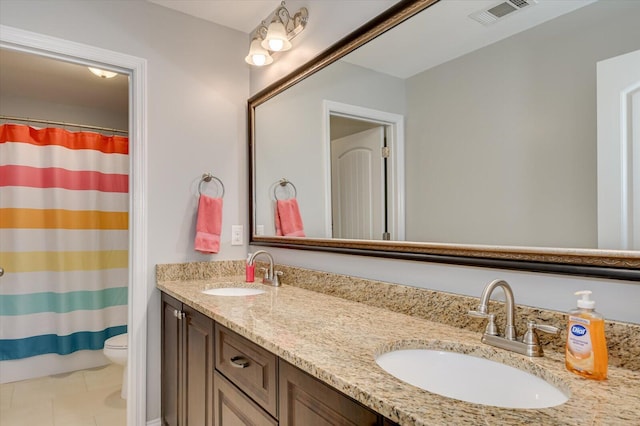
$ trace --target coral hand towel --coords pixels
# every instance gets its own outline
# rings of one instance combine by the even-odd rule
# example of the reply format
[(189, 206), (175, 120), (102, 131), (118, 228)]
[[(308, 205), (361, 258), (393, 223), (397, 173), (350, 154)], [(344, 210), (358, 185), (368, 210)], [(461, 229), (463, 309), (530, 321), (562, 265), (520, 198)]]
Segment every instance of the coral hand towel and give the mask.
[(284, 200), (277, 200), (276, 205), (276, 234), (282, 236), (305, 237), (303, 226), (298, 204), (295, 198)]
[(196, 227), (195, 250), (205, 253), (217, 253), (219, 250), (222, 215), (222, 198), (214, 198), (203, 195), (200, 195), (198, 207), (198, 211)]

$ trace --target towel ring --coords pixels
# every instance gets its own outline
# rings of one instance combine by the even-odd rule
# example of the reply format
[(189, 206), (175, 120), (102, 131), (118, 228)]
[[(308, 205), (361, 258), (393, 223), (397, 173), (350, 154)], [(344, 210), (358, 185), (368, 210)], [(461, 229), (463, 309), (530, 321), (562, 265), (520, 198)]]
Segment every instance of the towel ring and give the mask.
[(206, 182), (210, 182), (214, 180), (218, 183), (222, 189), (222, 194), (219, 198), (223, 198), (225, 193), (225, 189), (224, 185), (220, 179), (210, 173), (203, 173), (202, 177), (198, 186), (198, 194), (202, 196), (202, 185)]
[(292, 198), (296, 198), (297, 196), (297, 190), (294, 184), (285, 178), (283, 178), (278, 181), (274, 187), (274, 191), (273, 192), (275, 200), (279, 200), (277, 196), (277, 192), (278, 186), (285, 187), (288, 185), (292, 187), (293, 189), (293, 197), (289, 197)]

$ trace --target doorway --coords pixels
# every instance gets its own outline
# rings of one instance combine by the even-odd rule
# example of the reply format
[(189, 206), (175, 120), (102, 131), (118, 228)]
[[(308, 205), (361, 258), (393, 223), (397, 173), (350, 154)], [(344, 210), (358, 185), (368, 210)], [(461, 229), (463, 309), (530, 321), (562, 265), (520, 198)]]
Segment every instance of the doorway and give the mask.
[(387, 154), (386, 137), (387, 125), (335, 115), (330, 116), (331, 129), (331, 174), (332, 238), (379, 240), (390, 240), (388, 229), (388, 209)]
[(404, 201), (404, 119), (401, 115), (324, 100), (325, 147), (328, 151), (326, 169), (327, 182), (325, 184), (330, 202), (325, 216), (329, 219), (327, 235), (336, 238), (403, 241), (405, 236)]
[(147, 145), (146, 126), (146, 60), (132, 56), (2, 25), (0, 29), (0, 48), (24, 52), (128, 74), (130, 82), (129, 91), (129, 136), (131, 149), (129, 153), (129, 212), (128, 291), (127, 323), (129, 327), (128, 338), (128, 378), (127, 425), (146, 424), (146, 335), (147, 331), (146, 314), (147, 292), (147, 259), (145, 211), (146, 205), (146, 149)]
[[(119, 398), (124, 380), (124, 366), (112, 364), (102, 351), (108, 339), (126, 339), (127, 326), (129, 171), (128, 116), (128, 75), (114, 73), (109, 79), (96, 76), (85, 66), (14, 50), (0, 49), (0, 264), (6, 271), (0, 279), (0, 293), (3, 302), (0, 314), (0, 390), (13, 396), (0, 417), (7, 426), (24, 423), (50, 424), (42, 410), (28, 408), (51, 405), (54, 423), (66, 423), (69, 417), (124, 426), (126, 422), (126, 399)], [(14, 419), (20, 413), (44, 417)], [(82, 393), (82, 404), (69, 404)]]

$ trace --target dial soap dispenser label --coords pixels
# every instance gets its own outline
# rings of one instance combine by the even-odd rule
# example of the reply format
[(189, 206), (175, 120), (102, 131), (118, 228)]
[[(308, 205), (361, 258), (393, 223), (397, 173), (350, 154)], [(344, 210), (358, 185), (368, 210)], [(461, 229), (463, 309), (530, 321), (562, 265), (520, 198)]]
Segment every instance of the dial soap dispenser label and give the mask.
[(568, 339), (568, 345), (570, 353), (577, 359), (585, 359), (590, 358), (592, 351), (592, 345), (589, 330), (590, 321), (587, 319), (578, 317), (570, 316), (570, 323)]

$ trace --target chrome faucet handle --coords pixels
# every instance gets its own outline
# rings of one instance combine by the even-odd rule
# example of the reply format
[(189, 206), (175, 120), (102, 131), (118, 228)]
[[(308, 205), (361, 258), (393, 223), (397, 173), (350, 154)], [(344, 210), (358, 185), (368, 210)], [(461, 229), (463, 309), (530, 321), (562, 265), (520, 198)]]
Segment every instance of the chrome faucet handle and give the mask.
[(523, 343), (533, 345), (538, 345), (539, 343), (538, 334), (537, 336), (536, 330), (551, 334), (558, 334), (560, 330), (557, 327), (549, 325), (538, 324), (534, 321), (529, 320), (527, 324), (527, 331), (523, 337)]
[(558, 334), (560, 330), (556, 327), (550, 325), (538, 324), (534, 321), (530, 320), (527, 324), (528, 330), (529, 331), (539, 330), (540, 331), (551, 334)]
[(468, 315), (473, 317), (480, 318), (488, 318), (491, 316), (488, 313), (477, 310), (469, 310), (468, 313)]
[(487, 335), (498, 336), (499, 334), (498, 328), (495, 322), (495, 314), (491, 314), (484, 312), (480, 310), (469, 310), (468, 315), (473, 317), (480, 318), (485, 318), (489, 320), (485, 329), (485, 334)]
[(258, 270), (263, 273), (263, 280), (271, 280), (271, 277), (269, 277), (269, 272), (268, 268), (263, 267), (259, 267)]
[(275, 286), (280, 286), (279, 276), (280, 278), (283, 274), (283, 272), (281, 271), (276, 271), (278, 270), (274, 271), (274, 275), (272, 281), (272, 285)]
[(485, 329), (485, 334), (487, 335), (498, 336), (499, 334), (498, 328), (496, 324), (495, 323), (495, 315), (493, 314), (489, 314), (488, 316), (489, 320)]

